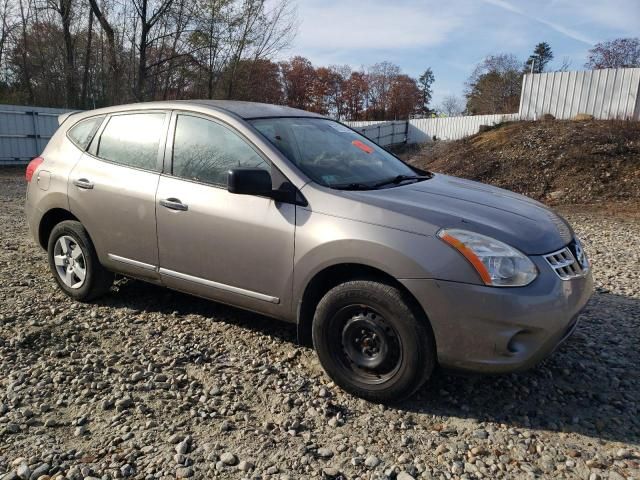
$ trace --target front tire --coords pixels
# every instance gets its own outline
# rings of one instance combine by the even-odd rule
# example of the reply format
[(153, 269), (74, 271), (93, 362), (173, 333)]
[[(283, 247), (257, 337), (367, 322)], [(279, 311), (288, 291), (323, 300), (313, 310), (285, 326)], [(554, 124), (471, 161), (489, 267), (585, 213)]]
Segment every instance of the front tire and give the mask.
[(87, 302), (105, 294), (113, 284), (113, 274), (105, 269), (99, 262), (95, 249), (85, 229), (80, 222), (68, 220), (57, 224), (52, 230), (48, 243), (48, 258), (51, 271), (62, 291), (70, 297), (78, 301)]
[(313, 343), (322, 366), (335, 383), (348, 392), (362, 398), (376, 402), (394, 402), (407, 398), (423, 385), (430, 376), (436, 364), (436, 351), (432, 333), (426, 317), (412, 303), (406, 295), (394, 286), (370, 280), (354, 280), (339, 285), (330, 290), (319, 302), (314, 317), (312, 331)]

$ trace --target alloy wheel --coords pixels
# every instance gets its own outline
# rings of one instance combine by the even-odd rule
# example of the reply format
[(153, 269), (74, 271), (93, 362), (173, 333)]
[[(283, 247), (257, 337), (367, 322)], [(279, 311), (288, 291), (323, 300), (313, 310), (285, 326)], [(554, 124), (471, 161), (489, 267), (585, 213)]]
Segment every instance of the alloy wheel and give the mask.
[(86, 277), (86, 263), (84, 254), (81, 248), (75, 239), (67, 234), (58, 238), (54, 247), (53, 258), (57, 274), (63, 283), (70, 288), (75, 289), (81, 288), (85, 281)]

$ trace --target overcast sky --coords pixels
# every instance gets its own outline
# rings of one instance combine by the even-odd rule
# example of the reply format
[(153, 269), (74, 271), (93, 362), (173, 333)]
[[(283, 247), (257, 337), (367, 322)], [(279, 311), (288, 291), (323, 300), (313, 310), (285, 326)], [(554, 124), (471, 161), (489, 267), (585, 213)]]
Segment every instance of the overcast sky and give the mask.
[(448, 94), (461, 95), (467, 78), (475, 65), (487, 55), (504, 52), (515, 54), (524, 61), (538, 42), (547, 41), (551, 46), (555, 56), (552, 67), (559, 65), (565, 56), (570, 57), (572, 70), (582, 70), (588, 50), (594, 43), (619, 37), (640, 35), (640, 0), (368, 0), (296, 0), (300, 24), (297, 37), (285, 56), (301, 55), (310, 59), (315, 65), (348, 64), (355, 68), (387, 60), (399, 65), (405, 73), (416, 77), (428, 66), (435, 72), (434, 105)]

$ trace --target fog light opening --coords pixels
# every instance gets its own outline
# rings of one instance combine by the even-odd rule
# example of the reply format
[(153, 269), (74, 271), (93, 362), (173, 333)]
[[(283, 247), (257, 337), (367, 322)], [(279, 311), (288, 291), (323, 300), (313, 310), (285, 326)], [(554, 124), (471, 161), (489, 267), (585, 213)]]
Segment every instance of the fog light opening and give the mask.
[(507, 344), (506, 348), (509, 355), (516, 355), (522, 353), (526, 350), (526, 337), (530, 332), (527, 330), (520, 330), (512, 336)]

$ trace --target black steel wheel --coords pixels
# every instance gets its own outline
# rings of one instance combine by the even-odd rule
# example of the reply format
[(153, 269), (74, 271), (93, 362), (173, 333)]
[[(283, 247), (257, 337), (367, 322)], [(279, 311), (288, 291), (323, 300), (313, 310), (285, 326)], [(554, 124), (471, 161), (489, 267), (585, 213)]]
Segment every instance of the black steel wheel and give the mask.
[(383, 283), (365, 280), (357, 280), (344, 283), (330, 290), (318, 304), (313, 323), (313, 341), (322, 366), (336, 383), (344, 389), (366, 399), (383, 402), (400, 400), (413, 394), (429, 377), (435, 365), (435, 347), (430, 327), (427, 320), (411, 303), (399, 289)]

